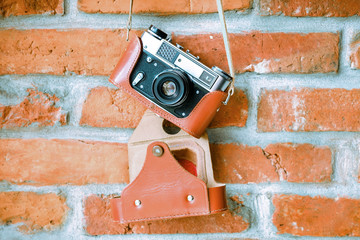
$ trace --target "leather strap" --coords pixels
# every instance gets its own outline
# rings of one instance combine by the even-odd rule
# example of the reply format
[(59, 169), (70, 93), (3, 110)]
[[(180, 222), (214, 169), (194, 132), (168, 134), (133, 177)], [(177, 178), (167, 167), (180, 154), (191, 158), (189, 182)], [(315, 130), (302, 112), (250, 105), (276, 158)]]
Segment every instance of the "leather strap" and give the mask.
[(211, 213), (215, 213), (226, 210), (227, 209), (226, 194), (226, 186), (224, 185), (216, 187), (208, 188), (208, 193), (210, 204), (210, 211)]

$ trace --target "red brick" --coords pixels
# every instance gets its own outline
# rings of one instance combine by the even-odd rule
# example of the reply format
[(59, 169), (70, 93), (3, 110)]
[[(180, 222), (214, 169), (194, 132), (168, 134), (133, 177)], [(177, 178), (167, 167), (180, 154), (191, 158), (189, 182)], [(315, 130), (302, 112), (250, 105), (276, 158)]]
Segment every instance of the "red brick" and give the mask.
[(211, 154), (215, 179), (219, 182), (228, 183), (249, 183), (274, 182), (279, 181), (279, 177), (271, 163), (266, 157), (260, 147), (256, 146), (237, 145), (235, 144), (211, 144)]
[[(217, 12), (217, 10), (216, 1), (208, 0), (190, 0), (190, 13), (204, 13)], [(251, 6), (252, 0), (222, 0), (223, 7), (224, 11), (231, 10), (245, 10), (250, 8)]]
[(330, 147), (320, 146), (316, 146), (308, 144), (277, 143), (279, 144), (270, 144), (265, 149), (265, 154), (272, 163), (280, 177), (289, 182), (330, 182), (332, 173), (332, 153)]
[(0, 225), (19, 224), (18, 229), (27, 233), (34, 233), (43, 230), (50, 231), (59, 228), (65, 220), (67, 213), (69, 209), (65, 202), (65, 198), (52, 193), (44, 194), (39, 194), (32, 192), (0, 192)]
[(243, 91), (239, 89), (235, 89), (235, 93), (231, 97), (227, 105), (221, 105), (219, 112), (215, 116), (209, 127), (210, 128), (215, 128), (231, 126), (244, 127), (246, 123), (248, 115), (248, 100), (246, 95)]
[(358, 33), (354, 38), (350, 46), (351, 50), (350, 60), (351, 62), (351, 67), (353, 68), (360, 69), (360, 33)]
[(332, 170), (331, 163), (331, 150), (327, 147), (318, 147), (308, 144), (300, 144), (281, 143), (277, 144), (270, 144), (264, 150), (257, 146), (251, 146), (231, 144), (211, 144), (211, 153), (215, 179), (220, 182), (229, 183), (249, 183), (276, 182), (282, 180), (290, 182), (329, 182), (331, 177)]
[(61, 112), (61, 107), (55, 107), (56, 103), (60, 100), (54, 95), (52, 96), (46, 93), (40, 92), (35, 89), (27, 89), (28, 94), (22, 102), (17, 105), (4, 106), (0, 104), (0, 128), (26, 127), (32, 124), (37, 124), (37, 126), (52, 126), (59, 122), (62, 125), (66, 124), (66, 114)]
[(360, 236), (360, 223), (359, 219), (360, 213), (360, 200), (358, 199), (338, 198), (334, 199), (317, 196), (315, 197), (292, 195), (275, 195), (273, 201), (275, 211), (273, 217), (273, 222), (278, 230), (278, 234), (284, 234), (286, 233), (298, 236), (310, 236), (331, 237)]
[(186, 233), (190, 234), (205, 233), (211, 233), (224, 232), (228, 233), (241, 232), (245, 230), (249, 227), (249, 222), (239, 215), (241, 211), (241, 204), (234, 199), (234, 203), (238, 207), (232, 211), (227, 211), (220, 213), (206, 216), (202, 216), (164, 220), (137, 222), (138, 223), (122, 224), (116, 222), (112, 219), (109, 201), (110, 196), (103, 196), (101, 197), (93, 195), (86, 198), (84, 203), (85, 207), (84, 213), (86, 221), (86, 231), (91, 235), (116, 234), (171, 234)]
[[(92, 89), (87, 98), (83, 106), (82, 115), (80, 123), (82, 125), (86, 125), (96, 127), (108, 127), (131, 128), (136, 128), (142, 117), (146, 109), (143, 105), (133, 98), (120, 90), (116, 90), (105, 87), (97, 87), (99, 88)], [(246, 123), (248, 110), (248, 101), (244, 92), (240, 90), (236, 90), (234, 94), (230, 99), (228, 105), (221, 107), (210, 126), (212, 128), (230, 126), (244, 127)]]
[[(234, 68), (237, 73), (249, 72), (268, 73), (316, 73), (335, 72), (338, 70), (339, 48), (339, 34), (331, 33), (310, 33), (306, 34), (294, 33), (272, 33), (251, 32), (239, 34), (230, 34), (230, 45), (232, 53)], [(203, 63), (209, 66), (216, 65), (225, 70), (228, 69), (223, 40), (221, 34), (201, 34), (199, 35), (177, 35), (173, 36), (173, 42), (178, 43), (191, 51), (195, 55), (199, 55)]]
[(2, 0), (0, 3), (0, 13), (3, 17), (24, 15), (41, 14), (49, 13), (52, 14), (63, 14), (64, 12), (63, 4), (63, 0)]
[(72, 73), (84, 75), (110, 75), (115, 66), (120, 58), (121, 53), (125, 48), (127, 44), (125, 37), (126, 31), (122, 30), (94, 30), (86, 29), (64, 30), (51, 30), (47, 29), (35, 30), (17, 30), (11, 29), (0, 31), (0, 60), (0, 74), (21, 74), (38, 73), (62, 75), (68, 73)]
[(288, 131), (292, 132), (303, 131), (360, 131), (360, 121), (358, 117), (360, 113), (360, 89), (344, 90), (346, 89), (313, 89), (303, 88), (301, 89), (294, 89), (289, 91), (281, 90), (263, 90), (261, 94), (261, 98), (258, 109), (258, 130), (264, 132)]
[(360, 15), (360, 1), (356, 0), (323, 0), (319, 1), (303, 0), (260, 0), (260, 11), (262, 15), (281, 15), (297, 17), (305, 17), (309, 16), (314, 17), (347, 17), (356, 15)]
[(80, 123), (82, 125), (86, 125), (96, 127), (109, 127), (132, 128), (136, 128), (142, 117), (146, 109), (143, 105), (133, 98), (120, 90), (116, 90), (105, 87), (97, 87), (99, 88), (92, 89), (83, 106), (82, 115)]
[[(155, 13), (163, 15), (174, 14), (185, 14), (183, 13), (191, 14), (204, 13), (217, 12), (216, 1), (202, 0), (180, 0), (176, 1), (158, 0), (140, 0), (134, 1), (133, 8), (133, 13)], [(78, 8), (82, 11), (89, 13), (128, 13), (129, 9), (129, 2), (124, 0), (120, 1), (106, 0), (78, 0)], [(244, 10), (250, 8), (251, 0), (223, 0), (223, 6), (224, 10)]]
[[(122, 52), (127, 44), (125, 40), (125, 30), (92, 30), (86, 29), (64, 30), (43, 30), (4, 30), (0, 31), (0, 56), (2, 60), (0, 64), (0, 74), (23, 74), (36, 73), (55, 74), (59, 75), (72, 73), (84, 75), (110, 75), (118, 61)], [(272, 72), (297, 73), (335, 72), (338, 68), (339, 42), (339, 34), (331, 33), (311, 33), (307, 34), (291, 33), (268, 33), (252, 32), (243, 34), (231, 34), (230, 38), (234, 59), (234, 67), (238, 73), (249, 71), (264, 73)], [(222, 37), (218, 34), (202, 34), (198, 35), (174, 36), (174, 43), (179, 43), (201, 57), (203, 62), (209, 66), (216, 65), (226, 70), (227, 66)]]
[(41, 139), (0, 139), (0, 172), (1, 180), (19, 184), (43, 185), (58, 184), (71, 184), (78, 185), (94, 183), (106, 184), (111, 183), (121, 183), (128, 182), (128, 165), (126, 144), (73, 140), (61, 140), (55, 139), (51, 140)]

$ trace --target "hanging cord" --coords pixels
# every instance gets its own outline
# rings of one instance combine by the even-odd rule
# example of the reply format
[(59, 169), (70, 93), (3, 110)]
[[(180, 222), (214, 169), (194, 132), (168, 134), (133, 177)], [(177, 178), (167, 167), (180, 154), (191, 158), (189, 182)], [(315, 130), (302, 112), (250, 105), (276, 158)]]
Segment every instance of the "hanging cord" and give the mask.
[(222, 4), (222, 0), (216, 0), (217, 4), (218, 12), (221, 24), (221, 28), (224, 42), (227, 58), (228, 64), (230, 70), (230, 74), (233, 79), (232, 80), (228, 91), (228, 95), (226, 99), (223, 103), (226, 106), (230, 98), (233, 94), (234, 92), (234, 88), (235, 74), (233, 65), (232, 58), (229, 41), (225, 18), (223, 9)]
[(126, 41), (129, 41), (129, 35), (132, 25), (132, 14), (133, 0), (130, 0), (130, 4), (129, 15), (127, 25), (127, 32)]

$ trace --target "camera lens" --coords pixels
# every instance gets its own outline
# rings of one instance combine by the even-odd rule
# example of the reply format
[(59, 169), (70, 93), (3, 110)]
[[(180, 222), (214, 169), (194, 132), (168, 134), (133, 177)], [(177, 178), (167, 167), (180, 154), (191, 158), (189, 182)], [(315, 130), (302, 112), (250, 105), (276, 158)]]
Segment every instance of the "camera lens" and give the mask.
[(162, 87), (162, 91), (165, 95), (170, 97), (174, 95), (176, 92), (176, 84), (174, 82), (170, 81), (167, 81), (163, 83)]
[(163, 104), (169, 106), (177, 106), (183, 103), (186, 99), (188, 95), (189, 89), (189, 82), (188, 78), (185, 73), (184, 73), (179, 70), (167, 70), (162, 72), (154, 79), (153, 86), (153, 93), (156, 99)]

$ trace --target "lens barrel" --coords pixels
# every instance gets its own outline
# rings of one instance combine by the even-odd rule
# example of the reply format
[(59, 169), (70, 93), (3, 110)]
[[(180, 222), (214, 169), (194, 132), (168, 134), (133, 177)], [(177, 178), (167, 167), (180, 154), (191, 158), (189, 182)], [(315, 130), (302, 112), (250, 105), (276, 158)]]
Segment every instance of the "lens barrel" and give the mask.
[(169, 106), (177, 106), (183, 103), (186, 99), (189, 93), (189, 80), (185, 73), (184, 73), (179, 70), (166, 70), (157, 75), (153, 82), (153, 88), (152, 86), (153, 93), (156, 99), (163, 104)]

